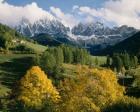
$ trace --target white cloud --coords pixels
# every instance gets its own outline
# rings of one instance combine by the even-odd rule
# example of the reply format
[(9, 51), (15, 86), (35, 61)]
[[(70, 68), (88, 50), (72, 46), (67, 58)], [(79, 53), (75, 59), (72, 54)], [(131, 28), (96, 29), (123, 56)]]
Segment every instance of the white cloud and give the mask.
[(0, 0), (0, 3), (4, 2), (4, 0)]
[(72, 9), (74, 10), (79, 9), (79, 6), (78, 5), (74, 5)]
[(50, 10), (53, 15), (66, 26), (72, 27), (78, 23), (78, 19), (77, 21), (73, 15), (68, 13), (69, 14), (65, 14), (65, 13), (61, 11), (61, 9), (53, 7), (50, 7)]
[(48, 17), (46, 18), (50, 19), (53, 19), (53, 17), (50, 13), (46, 11), (41, 8), (39, 8), (37, 4), (34, 2), (25, 6), (17, 6), (11, 5), (5, 2), (1, 2), (4, 0), (1, 0), (0, 5), (0, 21), (1, 23), (13, 26), (18, 24), (21, 20), (22, 18), (26, 18), (27, 19), (31, 22), (34, 22), (42, 18)]
[(11, 25), (9, 26), (14, 26), (18, 24), (19, 24), (20, 21), (24, 18), (28, 19), (31, 23), (33, 23), (38, 20), (43, 18), (47, 18), (51, 20), (53, 20), (53, 19), (61, 21), (65, 26), (73, 27), (74, 25), (78, 23), (78, 19), (77, 21), (74, 16), (71, 14), (62, 12), (61, 9), (53, 7), (50, 7), (50, 12), (45, 10), (44, 10), (37, 5), (38, 4), (34, 2), (30, 4), (28, 4), (24, 6), (16, 6), (6, 3), (8, 2), (2, 2), (5, 0), (0, 0), (0, 22), (4, 24)]
[(45, 17), (51, 20), (54, 19), (56, 19), (60, 21), (66, 26), (72, 27), (80, 22), (91, 22), (96, 20), (110, 22), (110, 23), (114, 23), (118, 25), (126, 25), (135, 27), (140, 29), (140, 0), (109, 0), (105, 1), (101, 8), (93, 8), (86, 6), (82, 6), (74, 5), (71, 12), (69, 13), (65, 13), (59, 8), (54, 7), (50, 7), (50, 11), (48, 11), (44, 10), (37, 5), (38, 4), (34, 2), (30, 4), (28, 4), (24, 6), (15, 6), (7, 3), (6, 0), (0, 0), (0, 22), (9, 25), (17, 25), (22, 18), (27, 18), (30, 22), (34, 22)]
[(78, 11), (77, 13), (81, 15), (92, 16), (94, 18), (99, 18), (106, 21), (116, 23), (118, 25), (124, 25), (124, 24), (126, 25), (135, 27), (140, 29), (140, 0), (114, 0), (116, 1), (112, 0), (108, 0), (110, 1), (106, 1), (102, 8), (94, 9), (96, 8), (85, 7), (83, 6), (79, 7)]

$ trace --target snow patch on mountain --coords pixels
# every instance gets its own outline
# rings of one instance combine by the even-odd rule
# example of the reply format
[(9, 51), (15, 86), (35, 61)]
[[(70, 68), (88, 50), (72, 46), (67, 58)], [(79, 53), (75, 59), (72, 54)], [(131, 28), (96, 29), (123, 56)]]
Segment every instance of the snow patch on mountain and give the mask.
[(101, 45), (103, 44), (107, 46), (108, 45), (113, 45), (120, 42), (125, 39), (135, 34), (137, 31), (135, 28), (124, 25), (119, 27), (115, 27), (111, 28), (106, 26), (102, 23), (98, 22), (92, 23), (80, 23), (71, 29), (70, 28), (63, 25), (60, 21), (56, 20), (50, 20), (46, 18), (37, 21), (33, 23), (30, 23), (27, 19), (23, 19), (20, 24), (16, 28), (16, 30), (26, 36), (32, 37), (34, 36), (42, 33), (51, 35), (51, 36), (56, 38), (57, 40), (57, 37), (61, 38), (66, 38), (69, 40), (79, 43), (83, 42), (89, 45)]

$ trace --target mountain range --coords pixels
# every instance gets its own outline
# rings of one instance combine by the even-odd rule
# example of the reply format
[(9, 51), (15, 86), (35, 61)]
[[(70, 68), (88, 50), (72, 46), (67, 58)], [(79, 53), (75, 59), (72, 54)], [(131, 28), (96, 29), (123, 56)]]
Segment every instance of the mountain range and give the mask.
[(140, 57), (140, 31), (138, 32), (131, 37), (126, 39), (123, 41), (113, 46), (107, 48), (101, 51), (100, 50), (100, 54), (104, 54), (102, 55), (108, 54), (119, 53), (120, 52), (121, 53), (126, 51), (127, 52), (134, 55), (139, 55)]
[[(85, 47), (94, 47), (99, 46), (101, 47), (96, 47), (101, 49), (107, 47), (107, 46), (116, 44), (130, 37), (135, 34), (138, 30), (132, 27), (129, 27), (125, 25), (119, 27), (115, 27), (111, 28), (107, 26), (100, 22), (86, 23), (80, 23), (75, 26), (72, 28), (67, 27), (57, 20), (50, 20), (46, 18), (44, 19), (39, 20), (33, 23), (31, 23), (26, 19), (24, 17), (20, 23), (20, 24), (15, 27), (16, 30), (25, 36), (32, 37), (37, 37), (37, 35), (43, 34), (50, 35), (50, 37), (59, 41), (65, 42), (72, 43)], [(64, 40), (66, 41), (63, 41)]]

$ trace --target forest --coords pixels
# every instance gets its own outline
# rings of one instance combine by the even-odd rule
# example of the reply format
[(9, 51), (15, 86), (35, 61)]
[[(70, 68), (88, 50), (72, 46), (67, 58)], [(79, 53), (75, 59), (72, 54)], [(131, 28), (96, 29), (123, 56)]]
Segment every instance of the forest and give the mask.
[(3, 112), (140, 112), (140, 68), (139, 64), (140, 64), (139, 54), (133, 54), (126, 51), (121, 52), (116, 52), (111, 55), (98, 56), (94, 56), (86, 49), (78, 46), (74, 46), (66, 44), (61, 44), (57, 46), (46, 46), (38, 44), (37, 42), (31, 39), (28, 39), (15, 31), (4, 25), (0, 25), (0, 111)]

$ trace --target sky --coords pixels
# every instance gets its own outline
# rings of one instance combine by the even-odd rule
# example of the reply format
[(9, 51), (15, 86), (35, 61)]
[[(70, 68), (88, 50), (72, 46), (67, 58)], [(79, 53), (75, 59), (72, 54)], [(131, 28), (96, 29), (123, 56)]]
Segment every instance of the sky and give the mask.
[(140, 0), (0, 0), (0, 22), (7, 25), (14, 26), (18, 25), (23, 18), (29, 19), (28, 20), (32, 23), (33, 23), (38, 20), (45, 18), (49, 20), (58, 20), (64, 24), (64, 25), (69, 27), (71, 28), (81, 22), (85, 23), (96, 22), (98, 21), (103, 23), (111, 27), (112, 26), (117, 26), (126, 25), (140, 29)]

